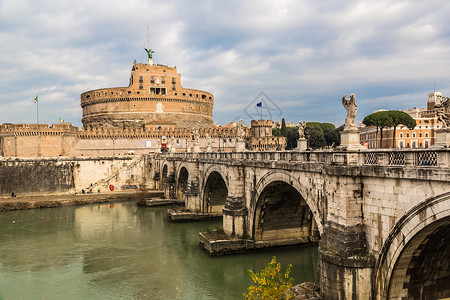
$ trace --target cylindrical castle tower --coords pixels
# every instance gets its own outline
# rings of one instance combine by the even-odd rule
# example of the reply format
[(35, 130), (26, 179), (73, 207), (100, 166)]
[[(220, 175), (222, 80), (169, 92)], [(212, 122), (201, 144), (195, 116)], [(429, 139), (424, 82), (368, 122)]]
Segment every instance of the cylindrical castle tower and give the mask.
[(204, 91), (192, 89), (184, 89), (181, 85), (181, 78), (175, 67), (163, 65), (144, 64), (134, 62), (132, 69), (129, 87), (98, 89), (81, 93), (81, 104), (83, 111), (82, 123), (84, 127), (116, 127), (120, 128), (163, 127), (198, 128), (211, 127), (213, 123), (212, 112), (214, 100), (212, 94)]

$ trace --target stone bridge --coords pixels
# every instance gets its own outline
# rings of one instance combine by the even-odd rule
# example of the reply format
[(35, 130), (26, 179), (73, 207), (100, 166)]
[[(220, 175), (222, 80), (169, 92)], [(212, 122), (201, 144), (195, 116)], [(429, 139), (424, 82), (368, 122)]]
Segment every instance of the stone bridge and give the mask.
[(320, 286), (323, 299), (434, 299), (450, 297), (450, 149), (407, 150), (347, 151), (314, 151), (191, 153), (160, 154), (155, 156), (152, 165), (153, 178), (160, 188), (166, 190), (167, 196), (185, 199), (188, 209), (203, 212), (223, 212), (223, 228), (228, 235), (258, 243), (269, 243), (283, 245), (319, 241)]

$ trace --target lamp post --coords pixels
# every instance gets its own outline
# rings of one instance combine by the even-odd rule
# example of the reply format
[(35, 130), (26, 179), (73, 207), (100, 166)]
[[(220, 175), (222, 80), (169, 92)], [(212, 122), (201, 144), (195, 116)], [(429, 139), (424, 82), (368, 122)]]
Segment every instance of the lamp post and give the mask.
[(221, 152), (220, 143), (221, 139), (221, 135), (219, 132), (218, 137), (219, 147), (218, 152)]

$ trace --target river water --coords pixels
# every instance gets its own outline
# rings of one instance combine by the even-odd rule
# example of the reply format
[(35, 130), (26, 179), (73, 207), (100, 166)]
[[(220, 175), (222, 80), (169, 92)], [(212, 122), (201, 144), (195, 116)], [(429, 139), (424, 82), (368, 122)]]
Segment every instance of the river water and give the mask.
[(317, 247), (298, 248), (220, 257), (209, 257), (198, 248), (198, 233), (221, 222), (193, 223), (168, 223), (164, 218), (166, 208), (139, 208), (133, 203), (116, 203), (73, 207), (68, 207), (0, 213), (0, 299), (199, 299), (243, 299), (242, 294), (252, 282), (246, 270), (251, 269), (258, 272), (270, 262), (272, 256), (276, 256), (284, 269), (289, 263), (293, 265), (292, 275), (296, 283), (318, 280)]

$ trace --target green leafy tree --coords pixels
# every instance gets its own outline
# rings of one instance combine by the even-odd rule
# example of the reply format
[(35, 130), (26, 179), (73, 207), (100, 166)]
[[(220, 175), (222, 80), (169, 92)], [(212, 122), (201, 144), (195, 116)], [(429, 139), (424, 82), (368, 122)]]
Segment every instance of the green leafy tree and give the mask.
[(282, 119), (281, 132), (282, 136), (287, 136), (287, 128), (285, 123), (285, 119), (284, 118)]
[(281, 273), (281, 264), (276, 262), (276, 257), (273, 257), (268, 266), (263, 269), (260, 273), (255, 273), (251, 270), (247, 270), (255, 285), (248, 287), (248, 293), (244, 293), (245, 299), (255, 300), (258, 299), (268, 300), (283, 299), (292, 299), (292, 295), (290, 294), (290, 290), (293, 284), (294, 279), (289, 276), (293, 265), (289, 265), (286, 269), (285, 274)]
[(384, 128), (392, 127), (394, 123), (392, 118), (388, 111), (381, 111), (369, 115), (364, 118), (363, 123), (367, 126), (376, 126), (377, 128), (377, 139), (378, 137), (378, 129), (380, 129), (380, 147), (382, 147), (383, 129)]
[(310, 147), (317, 148), (321, 148), (325, 146), (326, 146), (326, 141), (322, 130), (321, 127), (314, 124), (310, 127), (308, 122), (307, 125), (305, 129), (305, 135), (308, 141), (309, 148)]
[(281, 129), (275, 128), (273, 128), (272, 131), (272, 135), (275, 136), (280, 137), (282, 136), (281, 131)]
[(393, 137), (393, 143), (392, 147), (396, 149), (395, 143), (396, 131), (396, 127), (401, 124), (407, 127), (411, 130), (416, 126), (416, 120), (406, 113), (401, 111), (393, 110), (392, 111), (388, 111), (388, 113), (392, 120), (394, 128)]
[(296, 148), (297, 146), (297, 141), (299, 137), (298, 128), (297, 126), (293, 127), (289, 127), (286, 129), (286, 133), (287, 143), (286, 150), (291, 150)]

